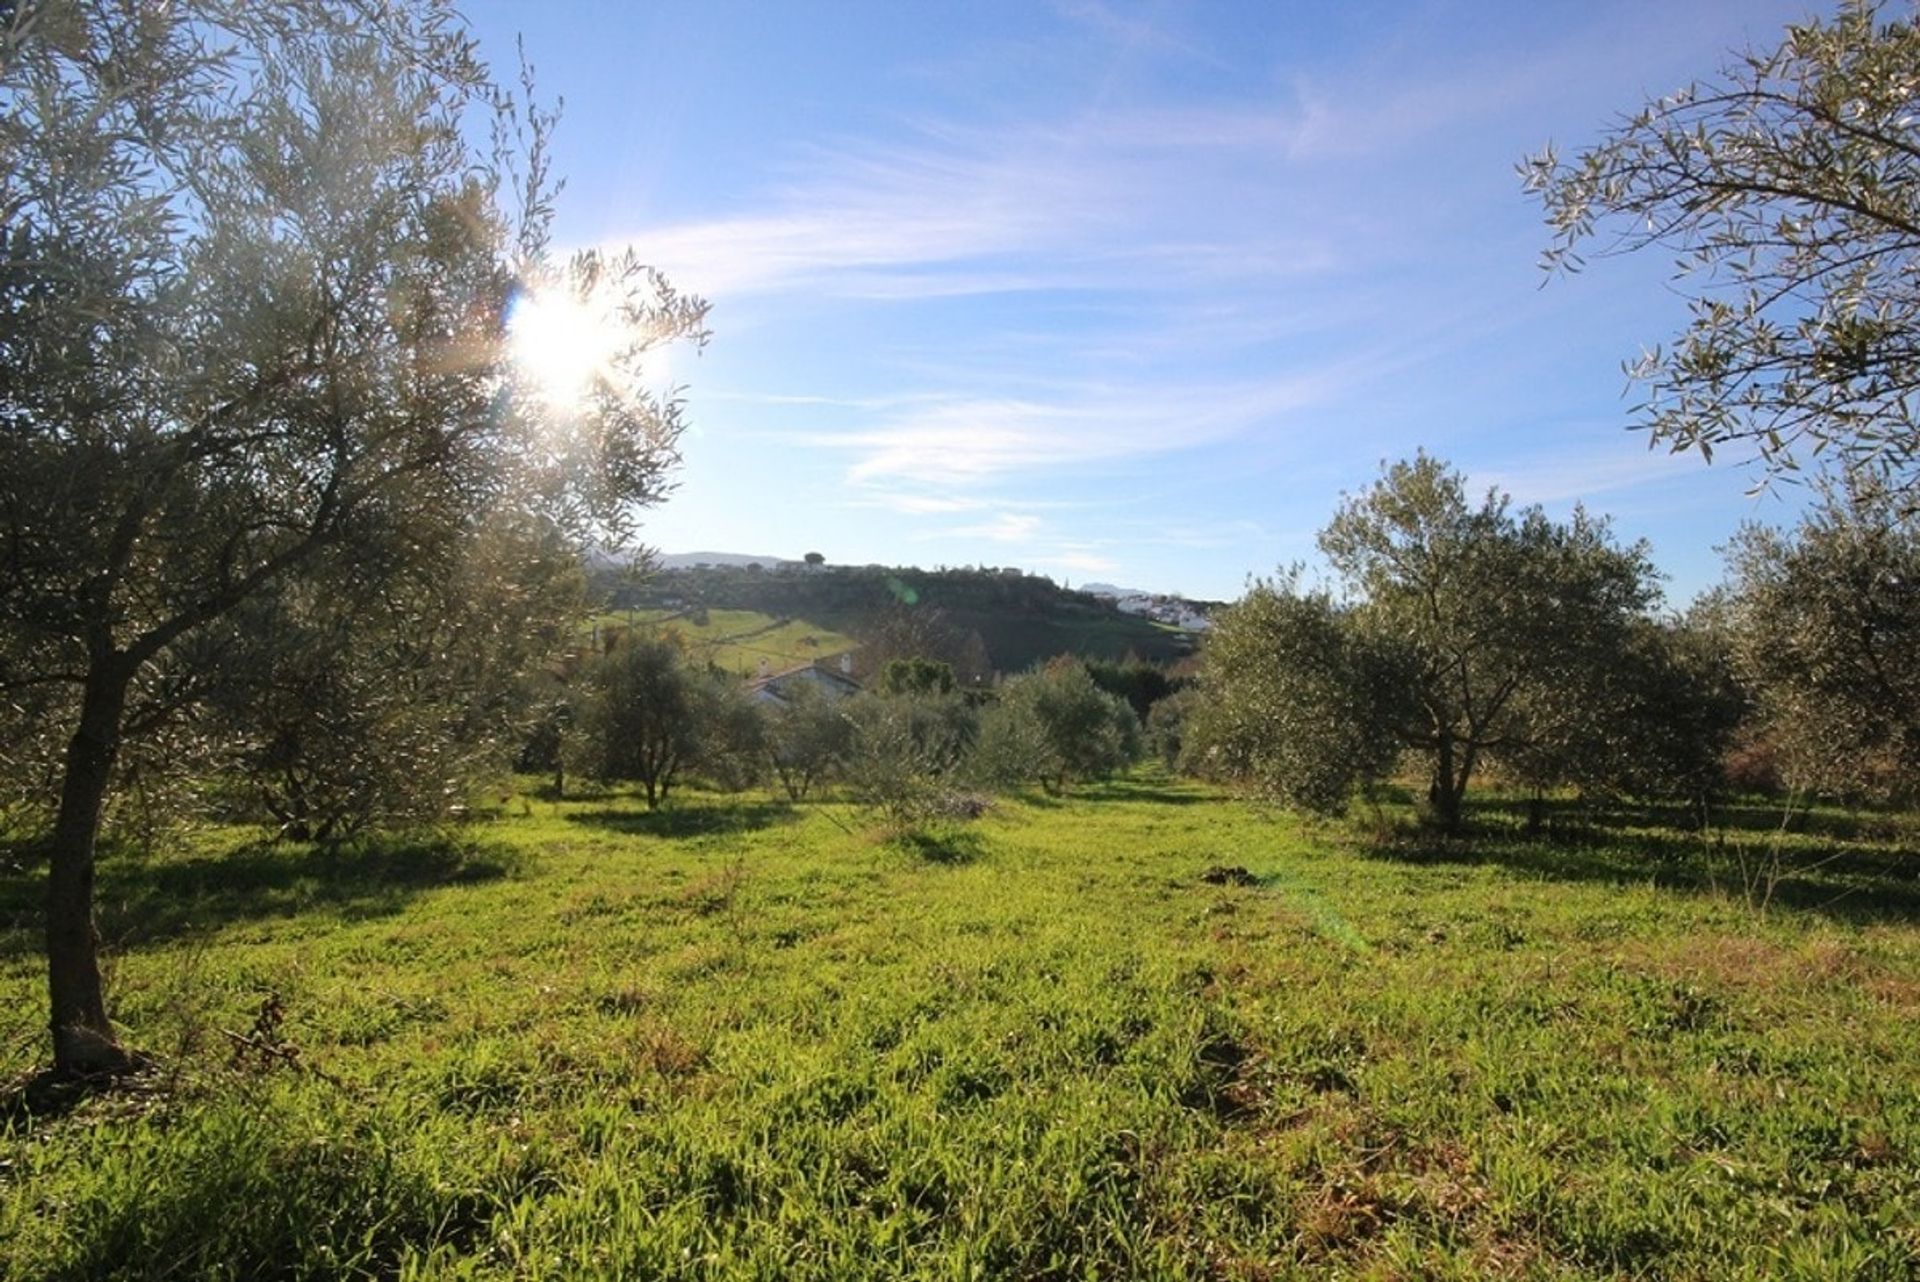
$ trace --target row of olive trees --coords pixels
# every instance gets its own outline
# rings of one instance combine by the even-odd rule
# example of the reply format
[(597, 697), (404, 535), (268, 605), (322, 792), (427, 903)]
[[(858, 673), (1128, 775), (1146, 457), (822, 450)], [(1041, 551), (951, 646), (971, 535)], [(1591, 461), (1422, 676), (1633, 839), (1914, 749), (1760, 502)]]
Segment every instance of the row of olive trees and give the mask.
[(831, 783), (901, 827), (977, 810), (981, 793), (1037, 786), (1056, 793), (1074, 782), (1106, 776), (1139, 758), (1143, 738), (1140, 720), (1126, 701), (1100, 688), (1083, 662), (1064, 658), (1008, 679), (990, 692), (960, 690), (947, 664), (923, 659), (892, 661), (869, 690), (849, 699), (833, 699), (812, 684), (796, 682), (777, 701), (753, 702), (738, 677), (694, 662), (670, 636), (628, 638), (580, 667), (567, 684), (564, 707), (556, 701), (521, 762), (528, 768), (638, 785), (651, 809), (663, 805), (676, 783), (695, 773), (724, 788), (739, 789), (770, 779), (794, 802)]
[(1431, 818), (1445, 830), (1459, 829), (1469, 786), (1489, 769), (1538, 796), (1553, 789), (1687, 801), (1701, 813), (1726, 786), (1725, 761), (1738, 740), (1763, 747), (1788, 786), (1853, 796), (1912, 797), (1920, 751), (1920, 537), (1890, 505), (1859, 496), (1831, 499), (1792, 534), (1749, 528), (1735, 541), (1732, 581), (1682, 618), (1656, 616), (1657, 580), (1643, 546), (1619, 546), (1604, 523), (1579, 510), (1564, 524), (1493, 493), (1474, 503), (1457, 471), (1425, 455), (1389, 467), (1373, 487), (1346, 500), (1319, 540), (1338, 578), (1335, 588), (1307, 588), (1296, 570), (1259, 584), (1221, 619), (1206, 651), (1202, 689), (1180, 729), (1182, 760), (1200, 771), (1243, 780), (1282, 804), (1332, 814), (1417, 761)]

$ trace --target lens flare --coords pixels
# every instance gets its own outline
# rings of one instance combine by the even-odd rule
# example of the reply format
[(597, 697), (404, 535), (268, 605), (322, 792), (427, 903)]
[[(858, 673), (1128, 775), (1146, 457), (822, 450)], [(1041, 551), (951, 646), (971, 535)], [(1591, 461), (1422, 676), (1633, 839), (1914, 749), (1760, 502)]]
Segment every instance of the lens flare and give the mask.
[(517, 297), (507, 320), (513, 359), (540, 395), (556, 409), (582, 408), (598, 380), (611, 376), (610, 363), (620, 344), (620, 331), (614, 319), (589, 303), (563, 293), (540, 293), (528, 291)]

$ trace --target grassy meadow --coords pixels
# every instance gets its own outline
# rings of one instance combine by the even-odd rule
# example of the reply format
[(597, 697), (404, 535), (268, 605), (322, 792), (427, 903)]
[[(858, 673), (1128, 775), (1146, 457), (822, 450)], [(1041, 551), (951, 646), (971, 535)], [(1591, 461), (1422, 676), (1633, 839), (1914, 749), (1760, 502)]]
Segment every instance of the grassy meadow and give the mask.
[[(1347, 827), (1308, 828), (1199, 786), (1146, 774), (1054, 798), (1002, 802), (975, 825), (912, 841), (879, 838), (854, 809), (697, 794), (654, 816), (623, 795), (559, 803), (517, 797), (452, 840), (325, 851), (216, 832), (169, 856), (112, 855), (99, 888), (117, 1014), (158, 1065), (135, 1089), (77, 1100), (12, 1091), (0, 1136), (0, 1277), (28, 1278), (1771, 1278), (1910, 1279), (1920, 1262), (1920, 884), (1910, 835), (1837, 816), (1773, 844), (1757, 811), (1717, 842), (1620, 817), (1605, 825), (1556, 821), (1546, 841), (1492, 827), (1470, 846), (1363, 842)], [(0, 1073), (18, 1086), (44, 1056), (36, 873), (12, 870), (0, 884)]]
[(680, 637), (693, 660), (750, 678), (758, 673), (763, 662), (774, 673), (853, 650), (858, 644), (849, 637), (801, 619), (779, 618), (751, 610), (711, 609), (698, 617), (680, 610), (650, 609), (607, 611), (592, 618), (591, 628), (621, 632), (630, 627), (657, 629)]

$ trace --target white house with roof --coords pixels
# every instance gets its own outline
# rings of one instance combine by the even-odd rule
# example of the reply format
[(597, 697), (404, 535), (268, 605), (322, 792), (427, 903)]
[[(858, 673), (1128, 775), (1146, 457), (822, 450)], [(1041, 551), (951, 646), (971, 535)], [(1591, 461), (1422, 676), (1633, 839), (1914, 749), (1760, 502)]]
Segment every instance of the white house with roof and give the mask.
[(833, 657), (805, 663), (775, 672), (767, 661), (762, 660), (759, 673), (747, 683), (749, 698), (755, 703), (779, 706), (786, 703), (792, 691), (802, 684), (812, 685), (830, 700), (844, 699), (860, 692), (862, 687), (851, 675), (852, 661), (850, 652)]

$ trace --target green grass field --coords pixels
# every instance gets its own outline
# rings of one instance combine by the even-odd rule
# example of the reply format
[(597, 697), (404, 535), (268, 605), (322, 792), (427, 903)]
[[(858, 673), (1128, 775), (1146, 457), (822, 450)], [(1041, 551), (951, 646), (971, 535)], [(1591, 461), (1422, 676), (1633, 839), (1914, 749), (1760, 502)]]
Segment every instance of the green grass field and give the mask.
[(682, 638), (694, 660), (747, 676), (755, 675), (764, 661), (773, 673), (853, 650), (857, 644), (853, 639), (804, 620), (783, 619), (748, 610), (711, 609), (701, 622), (685, 613), (665, 610), (612, 611), (596, 616), (589, 625), (599, 629), (654, 628), (669, 631)]
[[(1758, 912), (1736, 857), (1761, 850), (1759, 828), (1722, 849), (1659, 829), (1569, 830), (1552, 846), (1494, 833), (1468, 846), (1362, 849), (1344, 829), (1307, 829), (1195, 786), (1143, 776), (1056, 799), (1004, 802), (973, 827), (915, 843), (877, 839), (851, 809), (703, 796), (653, 816), (625, 798), (522, 803), (454, 843), (327, 852), (217, 835), (175, 858), (109, 860), (99, 889), (118, 1014), (160, 1066), (140, 1087), (35, 1115), (13, 1094), (0, 1150), (0, 1275), (9, 1278), (1616, 1278), (1913, 1278), (1920, 1255), (1920, 885), (1913, 856), (1833, 818), (1846, 843), (1790, 846), (1799, 864)], [(35, 876), (10, 872), (0, 886), (0, 1072), (18, 1082), (43, 1054)]]

